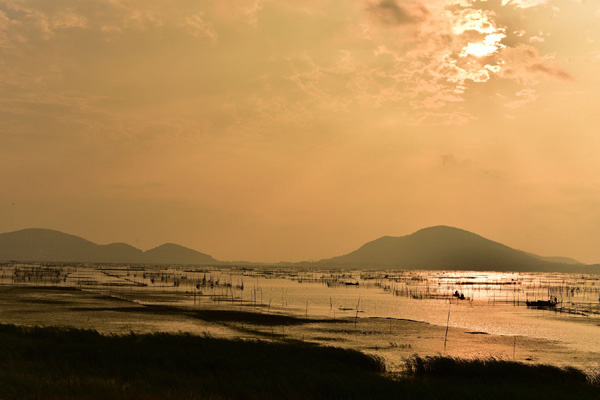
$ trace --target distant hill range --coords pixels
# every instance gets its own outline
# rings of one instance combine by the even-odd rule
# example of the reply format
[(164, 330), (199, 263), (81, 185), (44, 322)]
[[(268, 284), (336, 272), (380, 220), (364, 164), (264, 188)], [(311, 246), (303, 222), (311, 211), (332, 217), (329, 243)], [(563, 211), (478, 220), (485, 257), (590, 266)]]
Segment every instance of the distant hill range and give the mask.
[(125, 243), (115, 243), (104, 245), (99, 245), (79, 237), (53, 230), (45, 229), (26, 229), (18, 231), (0, 234), (0, 260), (9, 261), (74, 262), (121, 263), (170, 264), (218, 264), (219, 262), (210, 256), (185, 247), (174, 244), (164, 244), (145, 252)]
[[(544, 257), (512, 248), (461, 229), (445, 226), (436, 226), (420, 230), (410, 235), (399, 237), (385, 236), (368, 243), (346, 255), (309, 263), (280, 263), (276, 265), (346, 268), (365, 268), (461, 270), (590, 272), (600, 273), (600, 265), (585, 265), (575, 260), (564, 257)], [(18, 231), (0, 234), (0, 261), (79, 262), (206, 265), (230, 264), (243, 265), (253, 265), (248, 262), (225, 262), (219, 261), (210, 256), (176, 244), (164, 244), (146, 252), (124, 243), (115, 243), (104, 245), (99, 245), (79, 237), (48, 229), (26, 229)]]
[(487, 270), (504, 271), (523, 271), (600, 272), (598, 266), (587, 266), (573, 259), (564, 257), (544, 257), (511, 248), (478, 235), (461, 229), (445, 226), (436, 226), (420, 230), (410, 235), (399, 237), (386, 236), (367, 243), (349, 254), (319, 261), (318, 264), (325, 266), (350, 266), (366, 268), (371, 267), (379, 268), (383, 267), (405, 269)]

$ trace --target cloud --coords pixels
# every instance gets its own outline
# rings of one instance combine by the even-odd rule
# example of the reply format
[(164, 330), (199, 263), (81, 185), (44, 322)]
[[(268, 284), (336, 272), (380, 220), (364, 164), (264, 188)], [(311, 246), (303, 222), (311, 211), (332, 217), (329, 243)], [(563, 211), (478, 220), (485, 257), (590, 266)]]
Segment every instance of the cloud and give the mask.
[(519, 108), (523, 106), (536, 100), (538, 97), (536, 90), (530, 88), (524, 89), (516, 93), (515, 92), (516, 100), (505, 104), (504, 106), (505, 108), (514, 109)]
[(192, 35), (197, 36), (203, 36), (208, 38), (213, 44), (217, 43), (218, 39), (218, 35), (214, 28), (211, 24), (207, 22), (201, 14), (192, 14), (185, 17), (185, 22), (189, 28)]
[(558, 80), (569, 81), (573, 79), (569, 73), (562, 68), (559, 64), (555, 63), (549, 63), (542, 61), (534, 62), (527, 66), (528, 71), (545, 75), (553, 78)]
[(522, 9), (534, 7), (546, 4), (548, 3), (548, 0), (502, 0), (502, 5), (504, 6), (508, 5), (512, 5), (518, 8), (524, 8)]
[(426, 112), (419, 112), (410, 117), (406, 124), (414, 126), (460, 126), (465, 125), (472, 121), (478, 119), (468, 112), (452, 111), (446, 112), (424, 111)]
[(557, 63), (549, 60), (541, 56), (536, 48), (530, 45), (525, 44), (521, 44), (515, 47), (506, 47), (501, 52), (501, 56), (505, 63), (499, 73), (500, 76), (508, 79), (513, 79), (528, 83), (535, 83), (541, 78), (545, 77), (563, 81), (568, 81), (572, 80), (572, 76)]
[(441, 164), (444, 165), (455, 165), (459, 164), (459, 161), (454, 154), (450, 153), (446, 153), (448, 154), (442, 154), (441, 157)]
[[(501, 16), (491, 9), (479, 8), (481, 4), (468, 0), (434, 0), (426, 2), (391, 0), (367, 1), (364, 10), (365, 19), (359, 32), (375, 49), (367, 56), (350, 48), (344, 48), (342, 57), (321, 57), (307, 50), (301, 55), (288, 58), (294, 67), (294, 74), (289, 78), (321, 108), (331, 110), (348, 111), (357, 105), (365, 107), (384, 107), (393, 104), (411, 109), (414, 113), (409, 124), (464, 124), (473, 119), (464, 103), (475, 85), (484, 85), (494, 79), (504, 79), (532, 86), (544, 78), (566, 80), (571, 78), (559, 65), (540, 55), (535, 47), (523, 44), (527, 39), (525, 30), (511, 26), (511, 41), (506, 43), (507, 27), (501, 24)], [(525, 104), (536, 99), (522, 95), (512, 105)], [(515, 2), (510, 4), (519, 8), (532, 7), (533, 3)], [(396, 26), (403, 29), (389, 29)]]
[[(194, 130), (220, 129), (245, 132), (263, 126), (276, 127), (278, 118), (283, 124), (323, 112), (348, 113), (354, 110), (405, 109), (408, 123), (464, 123), (470, 121), (469, 92), (498, 78), (527, 83), (527, 87), (544, 78), (567, 80), (571, 76), (556, 63), (543, 57), (531, 46), (513, 47), (527, 39), (523, 30), (522, 38), (507, 37), (508, 28), (501, 23), (501, 15), (472, 0), (365, 0), (350, 3), (330, 0), (305, 2), (300, 6), (292, 0), (212, 0), (204, 2), (148, 0), (111, 1), (105, 0), (58, 0), (51, 2), (36, 0), (0, 1), (0, 110), (25, 110), (31, 96), (38, 95), (48, 101), (72, 101), (73, 112), (80, 118), (85, 111), (118, 115), (122, 122), (129, 111), (154, 107), (150, 119), (156, 118), (161, 126), (172, 124), (180, 132), (184, 123), (196, 124)], [(531, 3), (506, 2), (505, 12)], [(79, 107), (79, 98), (90, 98), (83, 112)], [(212, 118), (199, 117), (196, 108), (200, 108)], [(517, 31), (521, 26), (510, 26), (510, 32)], [(269, 116), (269, 107), (278, 112)]]
[(528, 41), (531, 43), (541, 43), (545, 41), (545, 39), (543, 37), (539, 36), (533, 36), (528, 39)]
[(221, 0), (212, 3), (210, 7), (213, 17), (220, 20), (237, 21), (243, 21), (244, 23), (256, 28), (259, 23), (259, 15), (264, 6), (265, 0)]
[(479, 9), (469, 8), (459, 8), (448, 14), (452, 25), (452, 32), (456, 35), (464, 34), (465, 32), (472, 31), (478, 32), (482, 34), (489, 34), (496, 33), (498, 30), (493, 21), (494, 15), (492, 12)]
[[(438, 7), (430, 9), (431, 18), (421, 26), (420, 36), (409, 50), (400, 56), (411, 73), (412, 89), (414, 95), (410, 102), (413, 107), (421, 108), (436, 109), (436, 116), (445, 114), (439, 110), (463, 100), (463, 96), (472, 84), (486, 83), (502, 66), (498, 51), (505, 46), (501, 43), (505, 36), (504, 29), (495, 22), (493, 12), (460, 6), (446, 8), (446, 3), (438, 4)], [(447, 115), (452, 115), (452, 121), (469, 121), (460, 114), (447, 111)]]
[(370, 14), (378, 21), (385, 25), (394, 26), (413, 24), (421, 23), (429, 14), (428, 9), (422, 4), (413, 2), (394, 0), (381, 0), (373, 4), (370, 4), (367, 8)]

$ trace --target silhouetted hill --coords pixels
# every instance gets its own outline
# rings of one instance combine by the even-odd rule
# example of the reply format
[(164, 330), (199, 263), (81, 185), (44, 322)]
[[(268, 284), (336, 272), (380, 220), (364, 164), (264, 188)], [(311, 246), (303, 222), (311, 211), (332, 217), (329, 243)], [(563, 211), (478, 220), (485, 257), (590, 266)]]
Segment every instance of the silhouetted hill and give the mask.
[(573, 266), (562, 263), (553, 262), (543, 257), (516, 250), (502, 244), (489, 240), (478, 235), (461, 229), (445, 226), (436, 226), (420, 230), (410, 235), (399, 237), (392, 237), (386, 236), (365, 244), (357, 250), (346, 255), (319, 261), (324, 265), (340, 265), (368, 267), (390, 267), (406, 269), (448, 269), (514, 271), (574, 271)]
[(182, 246), (175, 244), (167, 243), (147, 251), (144, 253), (144, 257), (147, 261), (145, 262), (152, 263), (163, 264), (167, 263), (176, 264), (213, 264), (219, 262), (210, 256)]
[(541, 256), (531, 253), (526, 253), (532, 256), (543, 260), (552, 262), (559, 263), (574, 265), (584, 265), (581, 262), (572, 258), (567, 257), (555, 256), (551, 256), (547, 257)]
[(162, 264), (215, 264), (220, 263), (210, 256), (175, 244), (165, 244), (146, 252), (124, 243), (115, 243), (104, 245), (99, 245), (79, 237), (53, 230), (45, 229), (26, 229), (18, 231), (0, 234), (0, 260), (26, 261), (65, 262), (135, 263)]
[(101, 245), (98, 246), (98, 260), (105, 262), (116, 262), (133, 263), (138, 262), (144, 254), (143, 251), (125, 243), (111, 243), (113, 244)]
[[(600, 273), (600, 265), (584, 265), (572, 259), (563, 257), (544, 257), (512, 248), (464, 230), (445, 226), (437, 226), (420, 230), (410, 235), (399, 237), (383, 237), (365, 244), (357, 250), (346, 255), (320, 261), (316, 263), (281, 263), (285, 265), (303, 265), (327, 267), (341, 267), (423, 269), (526, 271), (592, 272)], [(176, 244), (168, 243), (144, 252), (125, 243), (115, 243), (104, 245), (99, 245), (79, 237), (48, 229), (26, 229), (19, 231), (0, 234), (0, 261), (83, 262), (163, 264), (233, 264), (218, 261), (210, 256)], [(254, 264), (243, 261), (244, 266)]]
[(44, 261), (63, 261), (67, 260), (72, 261), (81, 260), (89, 255), (97, 256), (97, 245), (79, 237), (47, 229), (26, 229), (24, 230), (0, 234), (0, 258), (5, 260)]

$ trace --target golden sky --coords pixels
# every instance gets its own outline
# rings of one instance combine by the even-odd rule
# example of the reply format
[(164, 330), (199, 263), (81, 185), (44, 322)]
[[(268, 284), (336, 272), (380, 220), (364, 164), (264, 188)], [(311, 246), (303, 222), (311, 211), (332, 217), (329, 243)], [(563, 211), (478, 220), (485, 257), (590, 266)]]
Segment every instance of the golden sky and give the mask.
[(400, 236), (428, 226), (443, 224), (466, 229), (514, 247), (544, 255), (567, 255), (585, 262), (600, 262), (600, 76), (600, 3), (592, 0), (119, 0), (0, 0), (0, 232), (35, 227), (58, 229), (101, 243), (123, 241), (144, 249), (172, 241), (225, 260), (292, 261), (321, 259), (349, 252), (365, 242), (384, 235)]

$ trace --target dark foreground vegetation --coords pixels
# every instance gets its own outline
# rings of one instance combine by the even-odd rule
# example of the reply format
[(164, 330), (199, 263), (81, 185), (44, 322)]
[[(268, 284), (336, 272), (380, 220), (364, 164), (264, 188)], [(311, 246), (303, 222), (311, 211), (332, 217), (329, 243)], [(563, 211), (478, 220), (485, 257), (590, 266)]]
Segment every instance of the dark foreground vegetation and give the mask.
[(534, 366), (496, 360), (477, 360), (467, 361), (442, 357), (424, 358), (414, 357), (407, 361), (407, 375), (400, 377), (383, 373), (384, 366), (380, 360), (355, 351), (317, 346), (299, 342), (273, 343), (261, 341), (235, 341), (181, 334), (104, 336), (94, 331), (62, 328), (26, 328), (0, 324), (0, 399), (163, 399), (326, 398), (467, 399), (513, 399), (517, 398), (560, 399), (565, 398), (600, 399), (600, 387), (581, 371), (545, 366)]

